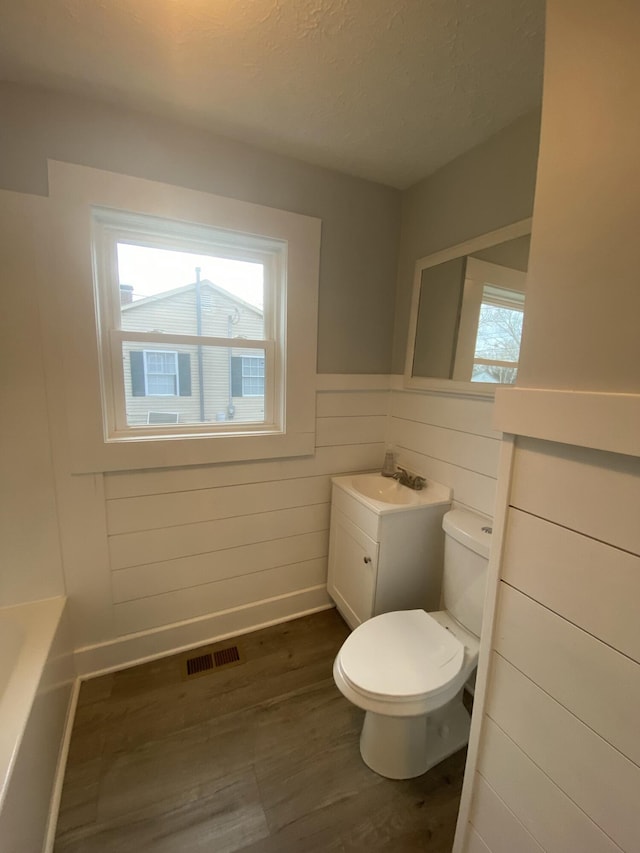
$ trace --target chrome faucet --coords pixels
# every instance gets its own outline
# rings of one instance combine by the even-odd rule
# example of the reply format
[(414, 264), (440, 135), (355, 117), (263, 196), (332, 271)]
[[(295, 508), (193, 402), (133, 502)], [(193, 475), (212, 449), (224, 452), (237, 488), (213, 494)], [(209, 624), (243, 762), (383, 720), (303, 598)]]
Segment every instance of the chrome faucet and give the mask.
[(422, 490), (426, 484), (426, 480), (420, 476), (411, 474), (405, 469), (399, 466), (397, 470), (392, 477), (397, 480), (402, 485), (414, 490)]

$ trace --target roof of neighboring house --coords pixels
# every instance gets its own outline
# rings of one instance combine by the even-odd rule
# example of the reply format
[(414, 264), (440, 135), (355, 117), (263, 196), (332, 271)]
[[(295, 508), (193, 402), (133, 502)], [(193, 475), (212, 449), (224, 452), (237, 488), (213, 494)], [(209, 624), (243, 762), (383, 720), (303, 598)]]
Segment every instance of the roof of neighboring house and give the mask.
[[(196, 281), (189, 284), (153, 295), (137, 299), (129, 303), (121, 304), (121, 311), (127, 311), (180, 295), (196, 288)], [(200, 283), (202, 289), (207, 289), (227, 298), (239, 306), (252, 311), (259, 316), (263, 316), (263, 309), (249, 303), (233, 294), (224, 288), (204, 278)]]

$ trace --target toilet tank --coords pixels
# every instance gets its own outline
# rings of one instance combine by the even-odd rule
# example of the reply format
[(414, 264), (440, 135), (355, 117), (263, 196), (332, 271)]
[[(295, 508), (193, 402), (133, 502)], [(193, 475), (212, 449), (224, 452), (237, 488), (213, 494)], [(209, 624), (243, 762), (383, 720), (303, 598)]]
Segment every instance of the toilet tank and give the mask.
[(480, 636), (482, 621), (491, 535), (482, 528), (491, 528), (492, 520), (467, 510), (456, 509), (445, 513), (443, 520), (443, 527), (445, 534), (443, 588), (443, 606), (459, 623), (476, 636)]

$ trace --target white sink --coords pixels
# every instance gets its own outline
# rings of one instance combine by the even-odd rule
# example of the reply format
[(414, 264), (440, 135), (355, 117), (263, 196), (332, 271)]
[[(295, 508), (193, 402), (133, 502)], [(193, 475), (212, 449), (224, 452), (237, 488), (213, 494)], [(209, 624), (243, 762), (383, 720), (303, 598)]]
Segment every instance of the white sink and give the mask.
[(405, 486), (400, 484), (396, 479), (375, 475), (357, 475), (352, 478), (352, 487), (364, 496), (379, 501), (393, 504), (404, 505), (416, 502), (421, 492), (412, 490)]
[(379, 514), (435, 505), (448, 504), (451, 499), (450, 489), (429, 480), (423, 490), (414, 490), (402, 485), (396, 479), (384, 477), (379, 473), (369, 474), (357, 474), (335, 478), (333, 482), (361, 502)]

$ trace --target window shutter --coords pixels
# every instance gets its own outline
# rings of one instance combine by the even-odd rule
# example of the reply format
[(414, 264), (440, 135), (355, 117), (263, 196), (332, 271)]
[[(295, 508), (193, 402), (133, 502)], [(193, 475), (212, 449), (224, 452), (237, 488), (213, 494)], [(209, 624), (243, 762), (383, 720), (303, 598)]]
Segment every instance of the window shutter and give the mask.
[(242, 372), (242, 357), (232, 357), (231, 362), (232, 397), (243, 397)]
[(130, 363), (132, 394), (134, 396), (145, 396), (145, 383), (144, 360), (144, 353), (141, 351), (131, 351), (129, 355), (130, 357)]
[(178, 353), (179, 394), (181, 396), (192, 396), (191, 381), (191, 376), (190, 353)]

